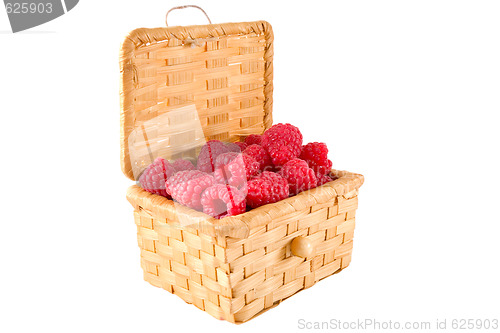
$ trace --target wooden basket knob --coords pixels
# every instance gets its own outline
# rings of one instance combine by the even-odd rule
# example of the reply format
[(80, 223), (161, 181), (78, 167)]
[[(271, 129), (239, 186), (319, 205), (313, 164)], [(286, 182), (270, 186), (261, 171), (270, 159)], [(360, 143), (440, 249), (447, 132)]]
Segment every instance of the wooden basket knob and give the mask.
[(299, 237), (294, 238), (291, 243), (291, 251), (293, 255), (304, 258), (314, 256), (314, 255), (316, 251), (315, 247), (311, 240), (307, 239), (308, 238), (301, 236), (297, 236)]

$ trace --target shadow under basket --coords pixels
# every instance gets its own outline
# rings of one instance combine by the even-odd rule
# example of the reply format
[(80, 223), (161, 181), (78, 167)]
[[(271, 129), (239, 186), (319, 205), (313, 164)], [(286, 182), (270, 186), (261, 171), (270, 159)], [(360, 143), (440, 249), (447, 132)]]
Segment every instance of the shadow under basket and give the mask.
[[(331, 170), (338, 179), (278, 202), (262, 206), (239, 215), (217, 219), (175, 203), (171, 200), (148, 192), (135, 185), (128, 189), (127, 198), (133, 207), (145, 280), (176, 295), (216, 318), (235, 323), (245, 322), (296, 293), (347, 267), (351, 260), (356, 211), (358, 204), (358, 190), (363, 183), (363, 176), (349, 172)], [(271, 26), (266, 21), (133, 30), (126, 38), (121, 50), (121, 152), (122, 170), (129, 179), (135, 180), (138, 173), (158, 156), (168, 159), (182, 157), (174, 143), (187, 138), (217, 139), (234, 143), (251, 134), (261, 134), (272, 125), (273, 57), (273, 36)], [(201, 131), (190, 133), (191, 127), (176, 123), (178, 111), (190, 106), (196, 112), (189, 120), (200, 124)], [(132, 140), (132, 133), (141, 133)]]

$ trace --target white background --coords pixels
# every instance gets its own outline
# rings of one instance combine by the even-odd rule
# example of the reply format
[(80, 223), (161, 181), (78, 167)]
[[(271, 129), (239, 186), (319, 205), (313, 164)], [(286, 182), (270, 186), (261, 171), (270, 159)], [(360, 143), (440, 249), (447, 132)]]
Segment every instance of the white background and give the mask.
[[(143, 282), (131, 205), (125, 199), (126, 188), (132, 184), (119, 170), (119, 47), (125, 35), (134, 28), (163, 26), (166, 9), (184, 2), (140, 0), (130, 1), (84, 1), (63, 17), (23, 33), (11, 34), (5, 10), (0, 9), (0, 125), (2, 191), (0, 245), (0, 332), (172, 332), (201, 330), (232, 331), (298, 331), (298, 320), (314, 321), (370, 319), (400, 321), (430, 321), (459, 318), (500, 318), (499, 171), (500, 52), (500, 3), (496, 1), (228, 1), (190, 1), (203, 6), (215, 23), (265, 19), (273, 25), (275, 34), (274, 122), (288, 122), (300, 126), (306, 141), (328, 142), (334, 167), (364, 174), (367, 181), (361, 189), (352, 265), (340, 274), (326, 279), (240, 327), (216, 320), (177, 297)], [(193, 10), (173, 13), (171, 24), (205, 23), (203, 16)]]

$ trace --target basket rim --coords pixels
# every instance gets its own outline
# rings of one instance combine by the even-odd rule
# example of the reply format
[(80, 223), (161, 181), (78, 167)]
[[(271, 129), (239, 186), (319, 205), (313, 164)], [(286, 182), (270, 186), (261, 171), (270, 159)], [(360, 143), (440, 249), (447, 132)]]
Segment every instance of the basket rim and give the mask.
[(274, 39), (272, 27), (267, 21), (259, 21), (181, 26), (177, 26), (154, 28), (139, 28), (131, 31), (124, 39), (120, 52), (120, 106), (121, 110), (120, 121), (120, 156), (122, 172), (131, 180), (135, 180), (132, 169), (129, 153), (128, 138), (134, 127), (135, 120), (133, 107), (136, 76), (136, 69), (134, 59), (135, 51), (142, 46), (167, 41), (173, 38), (183, 40), (201, 38), (208, 38), (235, 35), (262, 34), (266, 42), (266, 49), (264, 58), (266, 62), (266, 67), (264, 77), (264, 118), (263, 122), (265, 130), (272, 125), (272, 119), (273, 63), (273, 45)]
[(273, 220), (302, 209), (308, 206), (325, 203), (335, 198), (342, 196), (347, 199), (356, 196), (357, 192), (364, 182), (364, 175), (344, 171), (332, 170), (333, 174), (339, 178), (316, 188), (302, 192), (296, 195), (272, 204), (267, 204), (238, 215), (216, 219), (206, 214), (175, 203), (171, 200), (158, 195), (149, 193), (137, 185), (130, 186), (127, 192), (127, 200), (137, 209), (149, 212), (152, 217), (159, 218), (173, 219), (179, 217), (188, 219), (194, 223), (186, 227), (195, 228), (211, 236), (222, 237), (226, 236), (240, 239), (249, 238), (251, 229), (261, 226), (265, 226)]

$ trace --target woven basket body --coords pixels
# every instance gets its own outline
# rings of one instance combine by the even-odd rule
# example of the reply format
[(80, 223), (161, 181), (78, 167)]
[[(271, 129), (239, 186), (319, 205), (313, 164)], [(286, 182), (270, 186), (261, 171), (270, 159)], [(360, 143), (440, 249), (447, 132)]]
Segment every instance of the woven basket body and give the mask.
[[(133, 207), (145, 280), (178, 296), (215, 317), (235, 323), (241, 323), (274, 306), (284, 299), (347, 267), (351, 259), (358, 189), (363, 184), (363, 176), (343, 171), (332, 170), (338, 179), (319, 187), (273, 204), (263, 206), (243, 214), (218, 220), (177, 204), (163, 197), (148, 193), (137, 186), (131, 186), (126, 195)], [(189, 126), (164, 135), (158, 131), (143, 131), (149, 136), (139, 143), (128, 141), (135, 130), (148, 127), (153, 119), (167, 119), (172, 128), (176, 129), (174, 117), (160, 118), (184, 106), (195, 105), (202, 128), (204, 139), (235, 141), (250, 134), (259, 134), (272, 125), (272, 86), (273, 34), (268, 22), (253, 22), (135, 30), (124, 41), (121, 57), (122, 85), (121, 93), (122, 113), (122, 170), (131, 180), (156, 157), (175, 158), (191, 153), (189, 149), (180, 151), (175, 150), (175, 142), (186, 142), (181, 137), (196, 138), (198, 134)], [(298, 237), (315, 250), (307, 255), (297, 255), (291, 243)], [(142, 152), (131, 158), (131, 149)], [(155, 145), (168, 148), (155, 149)]]

